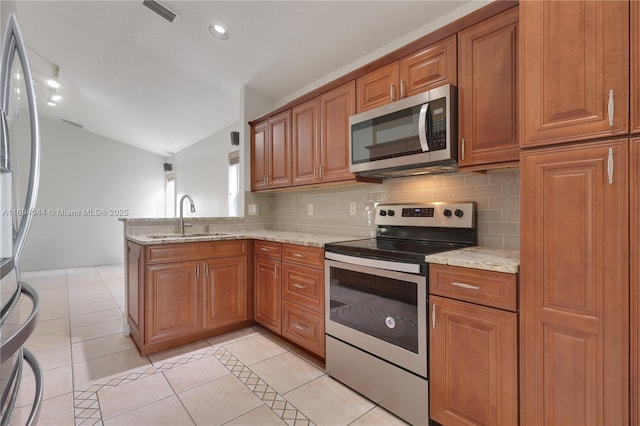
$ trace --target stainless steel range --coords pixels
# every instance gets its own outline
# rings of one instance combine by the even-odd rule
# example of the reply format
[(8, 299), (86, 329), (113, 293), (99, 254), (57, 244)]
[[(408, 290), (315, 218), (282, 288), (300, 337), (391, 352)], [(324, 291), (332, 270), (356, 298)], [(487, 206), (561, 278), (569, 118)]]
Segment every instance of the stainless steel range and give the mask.
[(425, 260), (425, 255), (476, 245), (476, 208), (473, 202), (455, 203), (387, 204), (376, 206), (376, 238), (333, 243), (325, 245), (326, 367), (327, 373), (412, 424), (429, 424), (428, 393), (428, 265)]

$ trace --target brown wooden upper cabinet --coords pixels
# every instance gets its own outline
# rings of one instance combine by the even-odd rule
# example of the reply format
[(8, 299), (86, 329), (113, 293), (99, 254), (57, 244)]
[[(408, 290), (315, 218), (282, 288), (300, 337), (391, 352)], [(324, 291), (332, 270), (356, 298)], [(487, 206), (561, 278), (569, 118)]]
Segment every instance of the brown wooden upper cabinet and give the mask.
[(453, 35), (426, 48), (395, 62), (375, 70), (357, 79), (357, 113), (381, 106), (405, 97), (411, 96), (448, 83), (456, 84), (457, 80), (456, 49), (456, 36)]
[(629, 96), (629, 1), (598, 0), (594, 1), (520, 1), (520, 10), (521, 92), (521, 146), (528, 147), (605, 137), (628, 133)]
[(349, 133), (348, 118), (355, 113), (355, 82), (352, 81), (293, 108), (292, 109), (293, 149), (292, 182), (294, 186), (355, 179), (354, 175), (349, 172)]
[(630, 80), (631, 84), (631, 133), (640, 133), (640, 1), (631, 1), (631, 35), (630, 39), (631, 43), (631, 76)]
[(466, 29), (458, 34), (458, 53), (459, 75), (458, 95), (459, 109), (459, 163), (460, 167), (487, 164), (496, 165), (519, 161), (518, 107), (518, 6)]
[(290, 186), (292, 182), (292, 163), (291, 110), (287, 110), (270, 117), (264, 121), (256, 124), (252, 127), (251, 140), (251, 171), (251, 190), (257, 190)]

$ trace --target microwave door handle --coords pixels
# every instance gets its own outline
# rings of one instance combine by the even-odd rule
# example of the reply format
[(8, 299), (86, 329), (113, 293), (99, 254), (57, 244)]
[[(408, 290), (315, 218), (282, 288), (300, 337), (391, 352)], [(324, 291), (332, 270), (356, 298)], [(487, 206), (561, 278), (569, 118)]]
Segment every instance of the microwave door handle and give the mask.
[(427, 137), (427, 128), (429, 125), (427, 122), (427, 115), (429, 108), (429, 103), (422, 104), (419, 114), (419, 134), (418, 134), (421, 147), (423, 152), (429, 152), (429, 147)]

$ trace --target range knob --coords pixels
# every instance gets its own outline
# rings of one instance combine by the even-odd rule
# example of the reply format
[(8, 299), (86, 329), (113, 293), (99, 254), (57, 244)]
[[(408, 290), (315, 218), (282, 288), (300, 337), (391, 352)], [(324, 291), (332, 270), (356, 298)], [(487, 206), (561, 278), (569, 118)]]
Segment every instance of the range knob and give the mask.
[(456, 209), (454, 213), (456, 217), (459, 217), (460, 218), (464, 216), (464, 214), (463, 210), (459, 209)]
[(387, 214), (388, 213), (384, 210), (380, 210), (380, 216), (386, 216)]
[(444, 209), (443, 213), (445, 217), (451, 217), (452, 215), (452, 213), (450, 209)]
[(394, 216), (395, 215), (395, 211), (390, 209), (389, 209), (387, 213), (389, 217), (390, 216)]

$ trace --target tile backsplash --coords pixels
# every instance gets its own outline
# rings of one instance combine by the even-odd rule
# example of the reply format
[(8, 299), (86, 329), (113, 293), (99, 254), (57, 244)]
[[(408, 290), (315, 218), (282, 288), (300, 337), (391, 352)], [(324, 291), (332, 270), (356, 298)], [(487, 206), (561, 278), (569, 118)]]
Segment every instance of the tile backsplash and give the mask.
[[(385, 180), (382, 184), (363, 184), (266, 193), (247, 193), (246, 205), (257, 204), (262, 221), (267, 229), (343, 235), (352, 235), (358, 237), (374, 235), (373, 212), (377, 203), (427, 202), (434, 201), (477, 201), (478, 237), (480, 245), (494, 248), (519, 249), (519, 216), (520, 210), (519, 187), (519, 168), (481, 173), (456, 173)], [(355, 215), (351, 215), (351, 203), (356, 203)]]

